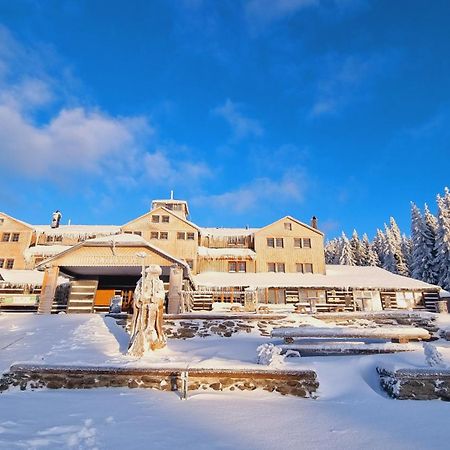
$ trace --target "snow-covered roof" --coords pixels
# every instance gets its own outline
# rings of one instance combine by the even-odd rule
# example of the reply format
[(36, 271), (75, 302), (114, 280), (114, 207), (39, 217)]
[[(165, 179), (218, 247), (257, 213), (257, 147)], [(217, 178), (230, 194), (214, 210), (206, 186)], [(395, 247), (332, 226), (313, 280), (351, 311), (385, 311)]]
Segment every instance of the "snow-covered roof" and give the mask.
[(126, 233), (122, 233), (120, 234), (115, 234), (106, 236), (98, 237), (86, 240), (85, 243), (87, 245), (99, 243), (107, 243), (125, 245), (134, 245), (139, 244), (150, 245), (142, 236), (136, 234)]
[[(42, 286), (44, 274), (44, 272), (36, 270), (0, 269), (0, 283), (8, 284), (14, 286), (23, 286), (27, 285), (36, 286)], [(58, 285), (69, 281), (68, 279), (60, 276), (58, 279)]]
[(30, 260), (32, 256), (39, 255), (47, 256), (51, 256), (56, 255), (72, 247), (71, 246), (63, 245), (38, 245), (31, 247), (27, 248), (24, 252), (24, 256), (26, 260)]
[(232, 258), (255, 259), (257, 254), (252, 250), (248, 248), (211, 248), (200, 246), (198, 249), (198, 255), (207, 259), (225, 259)]
[(294, 287), (333, 289), (331, 288), (375, 289), (412, 290), (437, 289), (439, 287), (410, 278), (397, 275), (377, 267), (365, 267), (334, 265), (326, 265), (326, 275), (318, 274), (286, 273), (269, 273), (265, 272), (249, 273), (203, 272), (194, 277), (197, 286), (212, 287)]
[(34, 225), (33, 228), (38, 233), (44, 233), (49, 236), (55, 236), (82, 237), (96, 235), (94, 236), (108, 235), (115, 234), (120, 232), (120, 226), (114, 225), (61, 225), (57, 228), (53, 228), (49, 225)]
[(202, 235), (207, 236), (219, 238), (221, 237), (242, 236), (249, 236), (255, 233), (259, 228), (233, 228), (211, 227), (200, 227), (200, 231)]
[(450, 292), (446, 290), (442, 289), (439, 292), (440, 299), (441, 298), (450, 298)]

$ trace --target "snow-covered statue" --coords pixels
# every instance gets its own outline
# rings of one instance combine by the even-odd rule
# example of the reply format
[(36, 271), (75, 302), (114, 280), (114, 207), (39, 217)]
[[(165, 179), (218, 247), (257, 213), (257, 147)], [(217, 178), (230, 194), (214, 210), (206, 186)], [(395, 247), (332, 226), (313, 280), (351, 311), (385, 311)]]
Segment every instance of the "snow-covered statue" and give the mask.
[(133, 307), (133, 315), (131, 329), (131, 336), (128, 351), (129, 355), (140, 357), (146, 352), (161, 348), (166, 345), (166, 338), (163, 331), (163, 319), (165, 292), (163, 283), (159, 278), (162, 272), (160, 266), (156, 265), (150, 265), (144, 272), (137, 284), (134, 294)]
[(62, 215), (60, 211), (58, 210), (57, 210), (52, 214), (51, 227), (52, 228), (58, 228), (60, 224), (60, 222)]

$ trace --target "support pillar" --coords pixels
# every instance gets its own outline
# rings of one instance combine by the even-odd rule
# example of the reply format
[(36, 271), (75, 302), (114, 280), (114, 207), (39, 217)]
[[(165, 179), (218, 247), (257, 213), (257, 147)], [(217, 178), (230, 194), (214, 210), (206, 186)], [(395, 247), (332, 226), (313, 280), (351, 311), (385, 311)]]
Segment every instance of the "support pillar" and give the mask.
[(57, 286), (59, 271), (59, 266), (52, 266), (54, 267), (49, 267), (45, 270), (43, 282), (39, 298), (38, 313), (41, 314), (51, 314), (52, 306)]
[(169, 284), (168, 301), (168, 314), (179, 314), (181, 311), (182, 300), (181, 295), (183, 279), (183, 269), (177, 265), (170, 266)]

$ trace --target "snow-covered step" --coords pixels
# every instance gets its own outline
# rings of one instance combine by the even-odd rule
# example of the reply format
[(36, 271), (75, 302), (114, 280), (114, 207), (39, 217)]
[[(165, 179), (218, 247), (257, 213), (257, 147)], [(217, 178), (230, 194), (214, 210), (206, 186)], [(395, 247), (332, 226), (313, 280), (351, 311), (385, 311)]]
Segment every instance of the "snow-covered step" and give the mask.
[(275, 338), (283, 338), (286, 342), (290, 342), (295, 338), (348, 338), (353, 339), (357, 338), (372, 339), (386, 339), (395, 340), (404, 343), (410, 340), (426, 340), (430, 339), (430, 333), (426, 330), (422, 328), (398, 326), (369, 328), (357, 327), (319, 327), (304, 326), (293, 328), (277, 328), (272, 330), (271, 336)]
[(93, 312), (95, 296), (98, 284), (98, 280), (81, 280), (77, 281), (72, 281), (71, 286), (67, 308), (67, 313), (82, 313)]
[(291, 356), (296, 354), (297, 352), (299, 356), (324, 356), (347, 355), (364, 355), (375, 354), (392, 353), (409, 351), (422, 350), (422, 346), (418, 344), (375, 343), (353, 342), (325, 342), (327, 343), (313, 344), (286, 344), (278, 346), (282, 349), (282, 354), (286, 354)]

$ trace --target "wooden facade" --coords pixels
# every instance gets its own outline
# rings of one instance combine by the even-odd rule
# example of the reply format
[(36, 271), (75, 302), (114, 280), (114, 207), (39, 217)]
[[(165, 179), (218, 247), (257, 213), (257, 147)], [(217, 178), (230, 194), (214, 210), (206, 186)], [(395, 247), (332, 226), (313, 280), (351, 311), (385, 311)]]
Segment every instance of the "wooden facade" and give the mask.
[(0, 212), (0, 268), (11, 269), (23, 269), (27, 268), (24, 253), (31, 245), (34, 234), (32, 226), (27, 224), (8, 215)]

